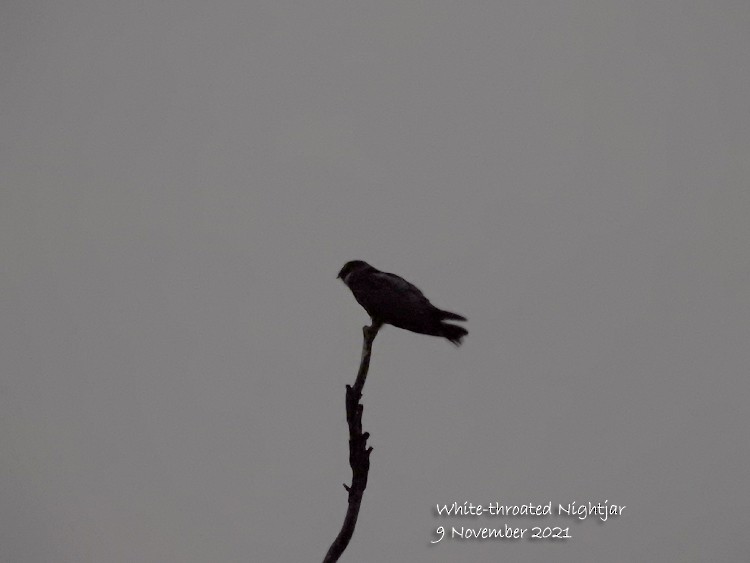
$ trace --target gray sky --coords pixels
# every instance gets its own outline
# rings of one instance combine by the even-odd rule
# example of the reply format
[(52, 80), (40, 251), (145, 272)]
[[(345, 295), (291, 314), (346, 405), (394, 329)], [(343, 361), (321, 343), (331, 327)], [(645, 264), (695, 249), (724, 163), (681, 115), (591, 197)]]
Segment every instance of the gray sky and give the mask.
[[(493, 2), (405, 1), (25, 1), (4, 1), (0, 16), (0, 561), (11, 563), (320, 561), (343, 520), (349, 478), (343, 387), (354, 380), (366, 315), (335, 275), (345, 260), (363, 259), (415, 282), (435, 304), (469, 317), (464, 347), (388, 327), (378, 336), (364, 398), (364, 424), (375, 450), (359, 523), (343, 561), (737, 562), (750, 555), (749, 423), (750, 305), (750, 5), (745, 1), (682, 2), (557, 0)], [(436, 503), (604, 502), (628, 506), (621, 517), (603, 523), (567, 519), (437, 518)], [(497, 527), (571, 526), (567, 542), (434, 540), (437, 526)]]

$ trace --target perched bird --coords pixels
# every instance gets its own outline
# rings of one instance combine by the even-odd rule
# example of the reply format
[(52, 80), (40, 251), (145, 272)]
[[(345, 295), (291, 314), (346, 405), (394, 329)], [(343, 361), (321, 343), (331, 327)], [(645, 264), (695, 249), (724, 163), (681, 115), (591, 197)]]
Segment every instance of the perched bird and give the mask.
[(463, 316), (439, 309), (433, 305), (429, 301), (418, 288), (397, 275), (380, 271), (363, 261), (357, 260), (347, 262), (337, 275), (349, 287), (358, 303), (363, 306), (372, 319), (374, 324), (388, 324), (417, 333), (443, 337), (457, 346), (461, 344), (462, 338), (469, 333), (464, 327), (443, 322), (447, 320), (467, 321)]

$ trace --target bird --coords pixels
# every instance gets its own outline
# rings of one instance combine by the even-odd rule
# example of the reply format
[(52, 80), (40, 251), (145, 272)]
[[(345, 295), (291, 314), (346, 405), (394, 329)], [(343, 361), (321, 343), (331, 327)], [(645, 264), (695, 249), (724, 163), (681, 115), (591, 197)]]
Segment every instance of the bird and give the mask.
[(337, 277), (351, 290), (358, 303), (365, 309), (372, 319), (373, 326), (387, 324), (416, 333), (446, 338), (456, 346), (460, 346), (463, 338), (469, 333), (464, 327), (444, 322), (445, 320), (466, 321), (466, 317), (434, 307), (417, 287), (395, 274), (380, 271), (362, 260), (354, 260), (346, 263), (339, 272)]

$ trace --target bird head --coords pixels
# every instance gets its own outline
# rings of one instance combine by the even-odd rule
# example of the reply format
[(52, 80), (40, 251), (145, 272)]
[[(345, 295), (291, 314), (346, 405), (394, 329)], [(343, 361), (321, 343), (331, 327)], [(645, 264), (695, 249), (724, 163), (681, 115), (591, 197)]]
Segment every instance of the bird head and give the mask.
[(348, 275), (354, 272), (362, 270), (368, 268), (372, 268), (369, 264), (363, 261), (359, 260), (354, 260), (346, 263), (338, 273), (337, 278), (341, 278), (346, 284), (346, 279)]

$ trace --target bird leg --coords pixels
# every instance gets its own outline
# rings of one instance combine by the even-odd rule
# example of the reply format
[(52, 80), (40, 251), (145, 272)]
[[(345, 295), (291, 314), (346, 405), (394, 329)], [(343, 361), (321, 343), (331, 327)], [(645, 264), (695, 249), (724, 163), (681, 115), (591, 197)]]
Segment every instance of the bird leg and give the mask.
[(367, 326), (363, 327), (363, 332), (365, 337), (369, 340), (371, 345), (374, 339), (378, 332), (382, 327), (384, 323), (377, 319), (372, 318), (372, 322), (371, 326)]

